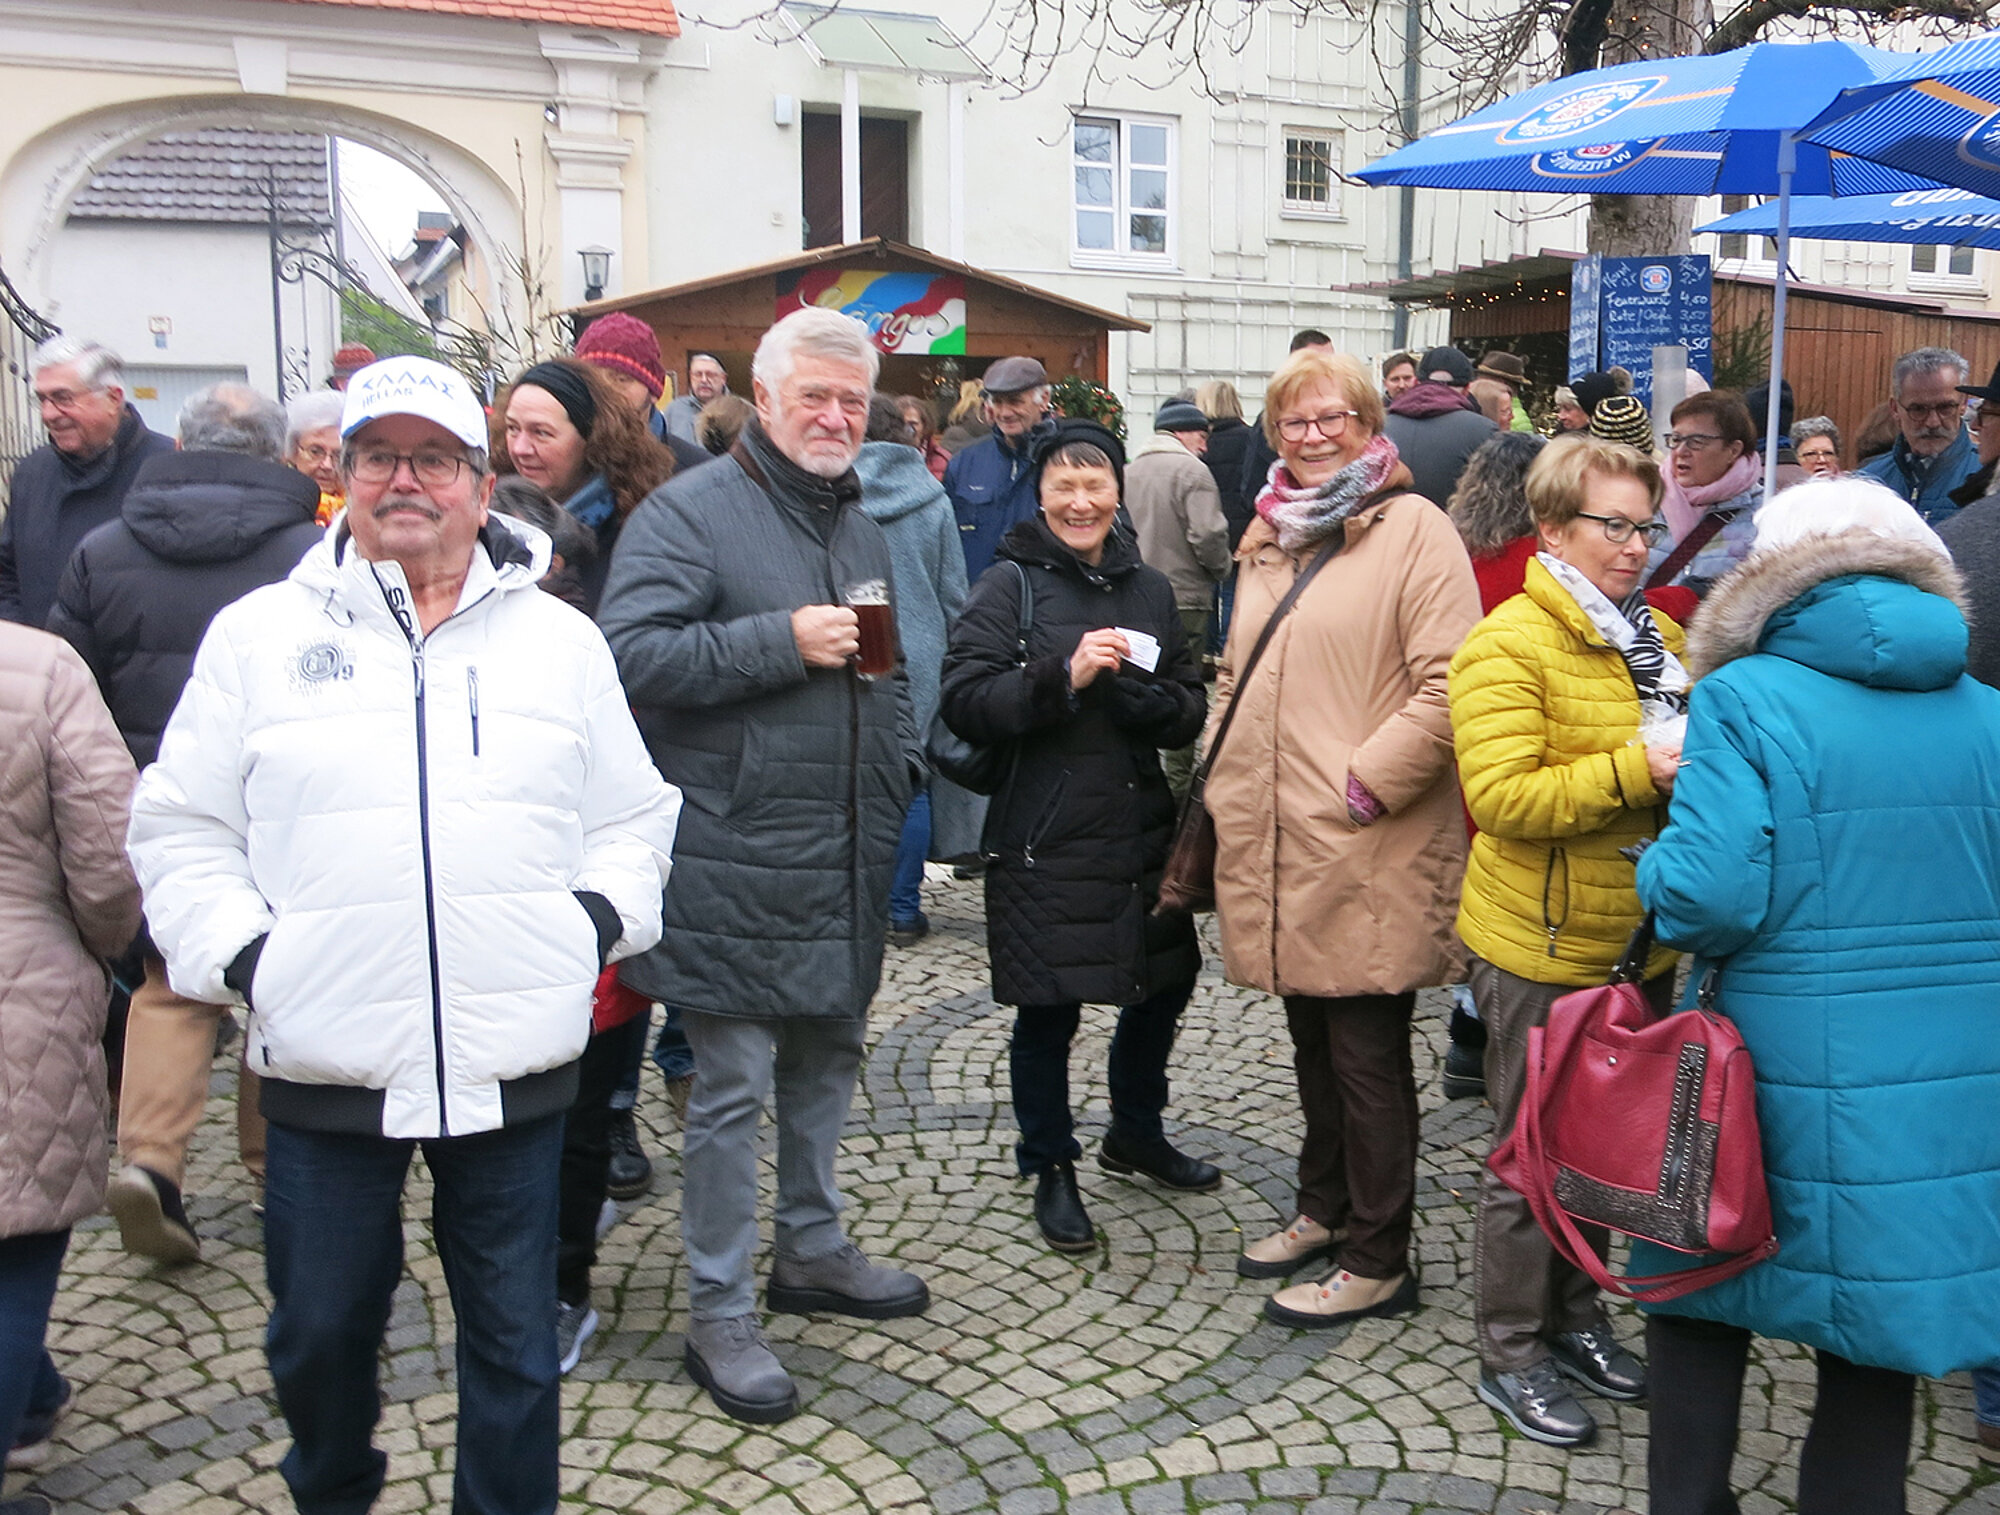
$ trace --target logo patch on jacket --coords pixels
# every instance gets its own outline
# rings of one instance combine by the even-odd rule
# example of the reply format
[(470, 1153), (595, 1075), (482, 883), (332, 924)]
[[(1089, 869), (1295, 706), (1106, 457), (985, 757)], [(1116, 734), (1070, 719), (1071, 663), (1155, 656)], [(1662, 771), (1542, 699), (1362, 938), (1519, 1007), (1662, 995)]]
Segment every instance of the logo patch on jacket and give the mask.
[(317, 641), (302, 647), (290, 662), (289, 673), (294, 689), (307, 691), (341, 680), (352, 679), (356, 670), (346, 647), (335, 641)]

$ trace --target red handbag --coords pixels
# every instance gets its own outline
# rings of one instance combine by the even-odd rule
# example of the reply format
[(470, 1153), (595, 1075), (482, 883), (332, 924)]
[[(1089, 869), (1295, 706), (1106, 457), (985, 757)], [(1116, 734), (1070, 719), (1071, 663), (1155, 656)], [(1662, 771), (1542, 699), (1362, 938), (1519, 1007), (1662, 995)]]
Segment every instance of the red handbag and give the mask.
[[(1735, 1276), (1776, 1253), (1749, 1054), (1735, 1026), (1715, 1008), (1715, 968), (1705, 976), (1695, 1009), (1658, 1017), (1637, 985), (1654, 940), (1650, 916), (1625, 950), (1610, 984), (1565, 995), (1553, 1003), (1545, 1026), (1528, 1032), (1525, 1089), (1514, 1130), (1488, 1159), (1494, 1175), (1524, 1197), (1555, 1250), (1607, 1290), (1645, 1303), (1664, 1302)], [(1711, 1261), (1667, 1273), (1620, 1279), (1611, 1274), (1578, 1227), (1597, 1225)]]

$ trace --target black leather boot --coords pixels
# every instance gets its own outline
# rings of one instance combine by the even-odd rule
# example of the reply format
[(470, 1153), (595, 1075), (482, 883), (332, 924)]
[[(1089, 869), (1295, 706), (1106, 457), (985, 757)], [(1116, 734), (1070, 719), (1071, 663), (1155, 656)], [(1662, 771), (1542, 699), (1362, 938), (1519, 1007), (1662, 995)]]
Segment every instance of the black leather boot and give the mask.
[(1081, 1252), (1094, 1249), (1096, 1242), (1093, 1226), (1082, 1204), (1073, 1163), (1061, 1162), (1038, 1174), (1034, 1208), (1036, 1222), (1051, 1248), (1063, 1252)]

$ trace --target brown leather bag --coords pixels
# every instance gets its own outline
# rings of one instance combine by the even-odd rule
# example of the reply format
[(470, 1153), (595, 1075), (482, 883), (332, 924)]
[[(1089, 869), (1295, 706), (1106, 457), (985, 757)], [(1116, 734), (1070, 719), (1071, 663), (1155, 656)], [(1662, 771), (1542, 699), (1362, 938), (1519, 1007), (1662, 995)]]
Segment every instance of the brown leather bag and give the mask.
[(1215, 909), (1214, 878), (1217, 846), (1213, 822), (1205, 806), (1206, 781), (1231, 725), (1243, 691), (1275, 631), (1316, 574), (1344, 546), (1344, 534), (1330, 542), (1295, 579), (1291, 587), (1275, 608), (1236, 679), (1230, 702), (1196, 771), (1181, 806), (1153, 914), (1200, 913)]

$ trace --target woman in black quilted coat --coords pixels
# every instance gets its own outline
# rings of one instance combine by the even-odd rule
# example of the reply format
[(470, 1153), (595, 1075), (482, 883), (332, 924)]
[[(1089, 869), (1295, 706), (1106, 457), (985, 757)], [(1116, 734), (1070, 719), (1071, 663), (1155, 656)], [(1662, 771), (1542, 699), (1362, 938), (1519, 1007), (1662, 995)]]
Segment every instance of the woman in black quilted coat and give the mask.
[[(1039, 513), (1004, 537), (995, 564), (972, 589), (945, 658), (941, 696), (946, 722), (969, 742), (1018, 744), (1015, 767), (990, 806), (985, 835), (987, 929), (994, 998), (1018, 1007), (1011, 1047), (1012, 1099), (1022, 1135), (1015, 1152), (1022, 1175), (1036, 1177), (1035, 1218), (1047, 1241), (1061, 1251), (1088, 1251), (1097, 1241), (1078, 1194), (1074, 1165), (1080, 1156), (1069, 1105), (1068, 1052), (1085, 1002), (1121, 1005), (1108, 1065), (1112, 1118), (1099, 1158), (1105, 1170), (1189, 1192), (1218, 1187), (1218, 1169), (1175, 1150), (1163, 1132), (1168, 1057), (1201, 960), (1191, 919), (1151, 916), (1176, 812), (1156, 754), (1195, 740), (1207, 707), (1194, 651), (1186, 647), (1170, 584), (1140, 561), (1127, 531), (1114, 530), (1122, 486), (1123, 448), (1095, 422), (1064, 420), (1039, 461)], [(1125, 632), (1144, 632), (1160, 644), (1157, 671), (1147, 672)], [(1023, 574), (1034, 599), (1024, 664), (1018, 650)]]

